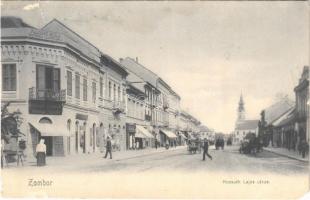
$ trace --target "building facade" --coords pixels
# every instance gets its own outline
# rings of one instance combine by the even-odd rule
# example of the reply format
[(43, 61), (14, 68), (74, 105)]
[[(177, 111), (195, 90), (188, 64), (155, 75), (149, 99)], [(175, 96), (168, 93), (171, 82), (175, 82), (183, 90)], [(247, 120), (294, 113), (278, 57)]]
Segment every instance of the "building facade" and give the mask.
[(306, 66), (303, 69), (303, 71), (298, 84), (294, 89), (295, 93), (296, 101), (295, 108), (296, 106), (296, 115), (297, 113), (296, 120), (296, 130), (298, 133), (298, 139), (297, 143), (298, 143), (302, 140), (304, 140), (308, 141), (309, 140), (309, 136), (310, 135), (306, 134), (307, 130), (307, 118), (308, 112), (309, 88), (309, 68), (310, 67)]
[[(125, 148), (125, 126), (124, 103), (126, 70), (118, 63), (110, 57), (102, 53), (94, 46), (73, 31), (57, 20), (53, 20), (41, 29), (34, 28), (27, 25), (2, 28), (1, 42), (2, 86), (2, 103), (11, 102), (9, 110), (20, 110), (24, 120), (20, 128), (25, 135), (27, 145), (26, 154), (32, 157), (35, 153), (35, 148), (40, 138), (44, 138), (48, 156), (87, 153), (102, 151), (104, 147), (104, 138), (110, 134), (113, 139), (113, 147), (120, 150)], [(10, 24), (10, 18), (4, 18), (1, 22)]]
[(233, 141), (235, 143), (239, 143), (242, 141), (243, 141), (247, 134), (252, 133), (254, 133), (257, 137), (258, 135), (258, 128), (259, 120), (255, 120), (246, 119), (245, 105), (242, 94), (241, 93), (240, 99), (238, 104), (237, 115), (237, 119), (235, 125), (235, 129), (233, 135), (234, 136)]

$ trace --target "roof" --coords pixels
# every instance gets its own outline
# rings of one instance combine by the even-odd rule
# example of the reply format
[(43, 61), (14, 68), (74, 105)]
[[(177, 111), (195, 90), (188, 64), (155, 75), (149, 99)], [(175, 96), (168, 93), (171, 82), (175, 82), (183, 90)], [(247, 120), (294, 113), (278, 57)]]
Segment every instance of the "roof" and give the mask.
[(276, 120), (278, 119), (289, 110), (293, 107), (294, 107), (294, 102), (291, 101), (287, 99), (282, 99), (284, 100), (279, 101), (276, 103), (272, 105), (264, 110), (265, 112), (265, 121), (268, 123), (266, 124), (271, 124)]
[(1, 19), (1, 28), (26, 28), (24, 27), (29, 28), (33, 28), (33, 27), (24, 22), (21, 18), (10, 16), (2, 16)]
[(243, 121), (239, 121), (236, 125), (235, 131), (236, 130), (253, 130), (257, 128), (258, 126), (258, 124), (259, 120), (241, 120)]
[(278, 127), (280, 127), (288, 124), (294, 121), (295, 117), (295, 108), (293, 107), (290, 109), (285, 113), (278, 119), (274, 121), (272, 125)]
[(134, 59), (127, 57), (124, 59), (120, 59), (121, 64), (130, 71), (134, 73), (138, 76), (142, 78), (144, 81), (149, 83), (155, 87), (156, 87), (157, 83), (157, 81), (159, 78), (156, 74), (145, 67), (134, 60)]
[(134, 87), (144, 93), (145, 91), (144, 87), (145, 83), (143, 79), (136, 75), (136, 74), (132, 72), (130, 73), (129, 73), (126, 79), (127, 79), (129, 85)]
[(78, 34), (56, 19), (54, 19), (44, 26), (41, 30), (50, 31), (59, 33), (64, 36), (64, 40), (66, 43), (71, 45), (77, 49), (78, 49), (86, 55), (95, 60), (99, 62), (100, 53), (99, 49), (86, 40)]
[(127, 70), (122, 66), (122, 64), (117, 61), (110, 56), (106, 54), (101, 53), (100, 60), (100, 62), (108, 67), (109, 67), (113, 70), (117, 71), (123, 75), (123, 76), (127, 76), (128, 74)]

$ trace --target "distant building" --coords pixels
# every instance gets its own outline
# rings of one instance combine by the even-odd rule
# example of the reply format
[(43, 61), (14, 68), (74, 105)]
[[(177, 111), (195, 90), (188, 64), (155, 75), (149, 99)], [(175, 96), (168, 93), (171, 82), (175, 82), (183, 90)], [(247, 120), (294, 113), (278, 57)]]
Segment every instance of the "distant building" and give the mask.
[[(260, 129), (259, 133), (263, 140), (265, 145), (269, 145), (276, 146), (280, 137), (278, 131), (274, 128), (280, 125), (278, 124), (282, 124), (281, 119), (285, 118), (284, 114), (285, 115), (292, 111), (294, 107), (294, 102), (286, 98), (284, 98), (275, 103), (263, 110), (262, 109), (261, 115), (260, 124)], [(286, 132), (290, 132), (291, 133), (287, 134), (287, 138), (290, 142), (288, 143), (293, 143), (293, 141), (294, 127), (292, 131), (291, 127), (288, 131), (287, 129)]]
[(237, 143), (241, 142), (248, 133), (253, 133), (256, 135), (258, 135), (258, 124), (259, 120), (252, 120), (246, 119), (245, 109), (244, 102), (242, 94), (241, 94), (238, 106), (237, 113), (237, 119), (235, 125), (235, 129), (233, 134), (234, 136), (233, 142), (236, 143)]

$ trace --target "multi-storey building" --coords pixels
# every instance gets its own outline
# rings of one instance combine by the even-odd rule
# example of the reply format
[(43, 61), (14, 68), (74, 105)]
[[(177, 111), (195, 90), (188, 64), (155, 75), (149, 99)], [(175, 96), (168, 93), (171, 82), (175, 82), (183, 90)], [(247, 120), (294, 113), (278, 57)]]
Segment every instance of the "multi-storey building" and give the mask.
[(130, 71), (140, 77), (146, 83), (144, 87), (145, 88), (146, 100), (145, 98), (146, 105), (145, 120), (150, 122), (150, 124), (153, 129), (153, 133), (155, 137), (160, 143), (162, 145), (166, 144), (167, 140), (171, 144), (175, 144), (177, 136), (174, 132), (169, 129), (169, 113), (167, 109), (169, 108), (169, 98), (172, 90), (168, 84), (163, 81), (160, 77), (139, 63), (137, 59), (128, 58), (128, 57), (124, 59), (120, 59), (121, 64)]
[(304, 139), (308, 141), (309, 137), (310, 136), (306, 134), (307, 127), (306, 123), (307, 123), (308, 108), (309, 92), (309, 67), (305, 66), (298, 84), (294, 89), (296, 98), (296, 104), (295, 104), (297, 116), (296, 123), (296, 130), (298, 133), (298, 139), (297, 143)]
[(154, 142), (155, 138), (151, 131), (152, 131), (149, 120), (146, 120), (146, 115), (149, 105), (146, 104), (146, 96), (145, 92), (146, 82), (134, 73), (129, 70), (129, 74), (127, 78), (127, 85), (128, 83), (127, 92), (127, 109), (126, 116), (127, 114), (126, 123), (126, 133), (127, 149), (139, 149), (151, 146)]
[[(124, 113), (125, 79), (128, 73), (119, 63), (101, 52), (94, 46), (73, 31), (57, 20), (53, 20), (41, 29), (34, 28), (15, 18), (6, 17), (1, 19), (2, 25), (1, 45), (2, 83), (2, 102), (11, 102), (9, 109), (13, 111), (17, 109), (21, 111), (23, 120), (20, 129), (25, 135), (27, 146), (27, 155), (34, 155), (36, 145), (40, 138), (44, 138), (47, 149), (47, 155), (63, 155), (75, 153), (89, 153), (102, 150), (105, 136), (109, 134), (113, 137), (113, 147), (117, 149), (125, 148), (125, 117)], [(12, 20), (19, 21), (21, 23), (12, 23)]]

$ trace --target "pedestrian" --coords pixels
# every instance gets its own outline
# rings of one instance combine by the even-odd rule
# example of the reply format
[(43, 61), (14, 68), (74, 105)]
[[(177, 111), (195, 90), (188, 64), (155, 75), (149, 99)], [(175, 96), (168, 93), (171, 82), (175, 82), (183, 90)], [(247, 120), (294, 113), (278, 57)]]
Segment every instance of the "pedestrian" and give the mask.
[(41, 139), (39, 143), (38, 145), (37, 143), (36, 150), (37, 166), (42, 166), (46, 165), (46, 145), (44, 143), (44, 139)]
[(308, 144), (304, 138), (301, 143), (301, 148), (302, 158), (305, 158), (306, 153), (309, 147), (308, 148)]
[(205, 161), (205, 155), (207, 155), (212, 161), (212, 156), (208, 154), (208, 148), (209, 146), (208, 141), (205, 137), (204, 141), (203, 152), (203, 161)]
[(158, 146), (158, 142), (156, 138), (155, 140), (155, 146), (156, 150)]
[(110, 155), (110, 159), (112, 159), (112, 145), (110, 137), (108, 135), (106, 145), (106, 153), (104, 157), (105, 158), (107, 158), (108, 152)]

